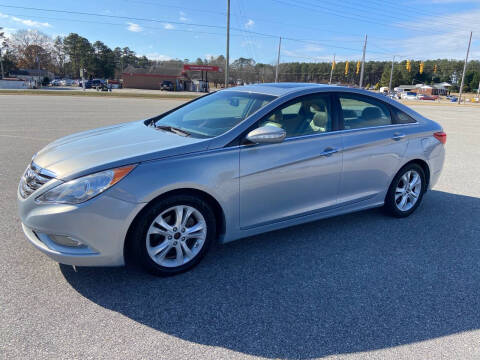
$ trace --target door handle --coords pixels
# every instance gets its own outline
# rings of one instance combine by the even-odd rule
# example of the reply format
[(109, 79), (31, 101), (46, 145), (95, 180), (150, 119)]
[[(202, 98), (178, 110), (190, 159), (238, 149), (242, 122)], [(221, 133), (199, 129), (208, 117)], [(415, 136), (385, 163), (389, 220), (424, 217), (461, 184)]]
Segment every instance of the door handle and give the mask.
[(392, 138), (393, 140), (398, 141), (404, 138), (407, 135), (400, 133), (394, 133), (393, 137)]
[(337, 148), (327, 147), (321, 154), (320, 152), (320, 156), (327, 156), (327, 157), (337, 152), (338, 152), (338, 150)]

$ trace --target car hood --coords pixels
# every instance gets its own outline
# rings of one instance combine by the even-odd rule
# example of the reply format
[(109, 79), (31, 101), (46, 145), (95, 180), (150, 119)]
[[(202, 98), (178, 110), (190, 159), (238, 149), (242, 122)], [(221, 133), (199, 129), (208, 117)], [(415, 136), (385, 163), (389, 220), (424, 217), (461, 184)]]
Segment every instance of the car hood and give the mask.
[(51, 143), (37, 153), (33, 160), (37, 166), (55, 173), (57, 179), (67, 179), (106, 169), (123, 165), (156, 159), (169, 156), (180, 155), (206, 149), (208, 140), (189, 137), (185, 137), (148, 126), (142, 120), (78, 133), (61, 138)]

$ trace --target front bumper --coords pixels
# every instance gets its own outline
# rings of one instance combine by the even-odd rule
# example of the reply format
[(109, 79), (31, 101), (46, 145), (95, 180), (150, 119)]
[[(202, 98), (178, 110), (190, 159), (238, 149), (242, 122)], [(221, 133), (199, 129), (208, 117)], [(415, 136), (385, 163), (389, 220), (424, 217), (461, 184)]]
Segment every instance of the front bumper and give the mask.
[[(37, 204), (34, 200), (36, 193), (24, 200), (18, 195), (18, 206), (24, 232), (26, 236), (36, 248), (56, 261), (67, 265), (88, 266), (119, 266), (124, 265), (124, 242), (129, 227), (135, 216), (145, 204), (141, 203), (131, 203), (109, 196), (108, 192), (79, 205), (53, 204)], [(78, 247), (64, 246), (53, 241), (52, 235), (60, 236), (67, 236), (80, 242), (82, 246)]]

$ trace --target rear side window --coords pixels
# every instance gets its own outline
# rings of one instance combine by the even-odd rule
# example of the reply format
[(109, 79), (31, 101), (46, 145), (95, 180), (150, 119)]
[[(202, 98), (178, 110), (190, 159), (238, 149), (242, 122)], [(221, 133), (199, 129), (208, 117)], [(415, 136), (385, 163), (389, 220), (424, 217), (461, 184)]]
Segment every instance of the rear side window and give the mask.
[(392, 112), (394, 119), (394, 123), (399, 124), (405, 124), (412, 123), (416, 123), (416, 120), (402, 111), (394, 107), (391, 107)]
[(388, 106), (379, 101), (368, 97), (354, 94), (339, 94), (339, 101), (340, 103), (344, 121), (344, 129), (355, 129), (373, 127), (388, 125), (392, 124), (392, 118)]

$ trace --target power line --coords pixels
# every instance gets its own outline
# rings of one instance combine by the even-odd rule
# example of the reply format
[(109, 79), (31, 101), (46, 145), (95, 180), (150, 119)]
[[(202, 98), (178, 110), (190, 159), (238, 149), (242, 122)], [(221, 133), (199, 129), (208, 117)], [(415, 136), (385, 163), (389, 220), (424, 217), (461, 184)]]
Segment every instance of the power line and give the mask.
[(140, 21), (144, 21), (160, 23), (169, 23), (173, 24), (194, 26), (216, 28), (220, 28), (224, 30), (225, 26), (191, 23), (168, 20), (163, 20), (147, 18), (143, 18), (126, 16), (115, 15), (99, 14), (84, 12), (64, 10), (27, 7), (0, 4), (0, 7), (4, 7), (28, 10), (40, 11), (60, 13), (79, 15), (92, 16), (101, 17), (122, 19), (127, 20)]
[[(137, 21), (145, 21), (165, 24), (167, 23), (190, 26), (204, 27), (225, 29), (225, 26), (204, 24), (180, 22), (169, 20), (163, 20), (148, 18), (144, 18), (125, 16), (101, 14), (97, 14), (85, 12), (74, 11), (54, 9), (37, 8), (9, 5), (0, 4), (0, 7), (5, 7), (29, 10), (50, 12), (71, 14), (112, 18)], [(335, 45), (325, 44), (315, 40), (301, 39), (281, 36), (286, 40), (301, 42), (313, 43), (326, 46), (330, 48), (334, 48), (357, 51), (356, 49)], [(246, 33), (258, 35), (277, 39), (281, 35), (275, 34), (270, 34), (236, 28), (231, 27), (233, 30), (242, 31)], [(381, 51), (376, 53), (382, 53)]]
[(424, 11), (412, 6), (407, 5), (403, 4), (399, 5), (392, 3), (387, 2), (389, 1), (383, 0), (369, 0), (376, 3), (380, 6), (384, 7), (385, 6), (389, 6), (397, 12), (399, 11), (408, 10), (408, 13), (414, 13), (418, 14), (422, 16), (426, 16), (430, 17), (434, 16), (438, 18), (442, 18), (449, 21), (451, 20), (451, 18), (437, 13)]
[[(70, 22), (74, 22), (89, 23), (94, 24), (107, 25), (120, 26), (124, 27), (127, 25), (124, 23), (117, 23), (98, 21), (78, 19), (68, 18), (61, 18), (51, 17), (47, 16), (35, 15), (36, 18), (51, 20)], [(185, 32), (203, 34), (218, 35), (224, 37), (224, 32), (220, 33), (201, 31), (197, 30), (173, 29), (166, 29), (163, 27), (157, 27), (145, 25), (142, 24), (142, 28), (158, 30), (163, 30), (171, 32), (171, 31), (176, 32)], [(3, 13), (4, 15), (15, 16), (24, 16), (24, 14)], [(242, 36), (239, 34), (231, 34), (237, 36)]]
[[(340, 17), (350, 20), (355, 20), (355, 21), (371, 23), (377, 25), (397, 26), (398, 27), (410, 29), (418, 31), (420, 30), (426, 33), (425, 29), (414, 25), (410, 25), (402, 24), (395, 22), (389, 22), (377, 21), (354, 15), (346, 15), (335, 10), (332, 10), (331, 8), (319, 5), (313, 5), (307, 6), (299, 0), (295, 0), (295, 3), (291, 3), (284, 0), (270, 0), (284, 5), (285, 5), (294, 7), (322, 13), (322, 14), (326, 12), (334, 15)], [(438, 32), (430, 32), (433, 34), (441, 34)]]
[[(344, 0), (342, 2), (342, 7), (346, 7), (354, 10), (359, 11), (359, 10), (363, 12), (368, 9), (368, 13), (373, 13), (371, 12), (377, 13), (380, 17), (385, 15), (385, 10), (379, 10), (379, 6), (369, 6), (368, 4), (362, 3), (360, 8), (351, 3), (348, 3)], [(389, 14), (388, 17), (389, 18), (395, 19), (403, 21), (412, 21), (412, 14), (417, 13), (414, 11), (410, 11), (406, 13), (395, 8), (394, 14), (396, 15)], [(458, 27), (458, 22), (456, 23), (449, 21), (438, 21), (436, 22), (447, 26)], [(431, 16), (432, 14), (427, 13), (423, 14), (416, 12), (421, 16), (425, 17), (426, 15)], [(382, 2), (382, 8), (385, 4), (385, 2)], [(314, 4), (309, 3), (310, 5), (315, 6)], [(398, 16), (397, 15), (403, 16), (403, 18)]]

